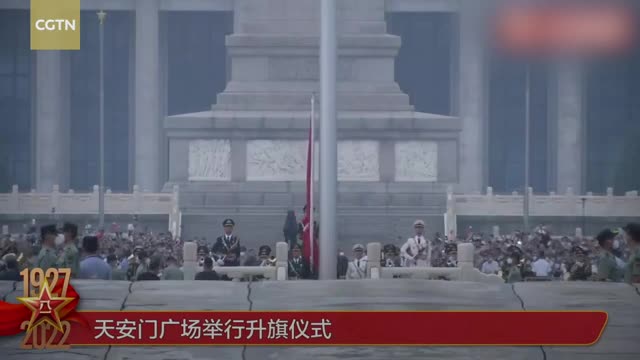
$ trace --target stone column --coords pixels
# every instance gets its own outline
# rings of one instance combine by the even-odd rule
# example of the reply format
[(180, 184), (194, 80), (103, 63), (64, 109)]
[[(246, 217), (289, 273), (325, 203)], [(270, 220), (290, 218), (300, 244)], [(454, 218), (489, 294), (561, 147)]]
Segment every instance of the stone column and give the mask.
[(481, 18), (482, 7), (477, 4), (478, 0), (462, 0), (459, 15), (459, 67), (458, 71), (459, 81), (458, 111), (463, 127), (460, 137), (460, 151), (459, 178), (460, 190), (466, 192), (478, 192), (482, 190), (486, 178), (485, 149), (484, 140), (485, 136), (486, 98), (485, 73), (484, 51), (483, 46), (485, 40), (482, 34), (483, 27)]
[(143, 191), (159, 191), (161, 186), (160, 170), (161, 166), (161, 139), (160, 90), (159, 31), (159, 2), (155, 0), (136, 0), (135, 71), (135, 108), (134, 112), (135, 130), (134, 134), (135, 152), (134, 162), (135, 174), (135, 184), (139, 185)]
[(571, 186), (578, 194), (583, 193), (584, 189), (582, 180), (584, 161), (583, 155), (585, 151), (584, 143), (582, 81), (581, 71), (576, 64), (564, 64), (557, 67), (557, 126), (556, 147), (557, 151), (556, 172), (556, 188), (559, 193)]
[(36, 95), (35, 100), (36, 118), (35, 139), (36, 154), (35, 158), (36, 162), (35, 170), (36, 187), (39, 192), (51, 192), (54, 185), (59, 185), (64, 189), (68, 187), (69, 152), (64, 148), (69, 146), (69, 122), (65, 120), (65, 101), (68, 101), (67, 90), (64, 85), (68, 85), (63, 76), (68, 73), (64, 71), (64, 58), (61, 51), (36, 51)]

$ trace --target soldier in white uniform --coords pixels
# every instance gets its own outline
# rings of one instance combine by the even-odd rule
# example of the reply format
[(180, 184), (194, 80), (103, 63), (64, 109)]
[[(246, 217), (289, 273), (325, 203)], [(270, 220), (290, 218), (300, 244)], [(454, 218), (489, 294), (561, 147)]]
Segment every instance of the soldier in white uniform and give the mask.
[(414, 223), (415, 235), (412, 237), (407, 239), (406, 243), (401, 247), (400, 251), (402, 256), (405, 261), (405, 266), (410, 267), (422, 267), (431, 266), (431, 251), (432, 251), (430, 242), (424, 237), (425, 223), (421, 220), (416, 220)]
[(366, 279), (367, 262), (367, 258), (364, 254), (364, 246), (360, 244), (357, 244), (353, 246), (354, 259), (349, 263), (346, 275), (346, 279)]

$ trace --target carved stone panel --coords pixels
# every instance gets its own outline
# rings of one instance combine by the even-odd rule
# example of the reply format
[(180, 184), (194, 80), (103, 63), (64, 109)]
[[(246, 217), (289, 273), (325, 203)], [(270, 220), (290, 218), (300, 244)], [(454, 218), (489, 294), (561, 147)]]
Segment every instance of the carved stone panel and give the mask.
[[(301, 140), (255, 140), (247, 142), (247, 181), (304, 181), (306, 177), (307, 155), (307, 141)], [(338, 176), (340, 181), (379, 181), (379, 166), (378, 141), (355, 141), (349, 140), (338, 142)], [(319, 148), (316, 142), (315, 152), (316, 180), (319, 173)]]
[(304, 181), (306, 176), (307, 150), (307, 141), (289, 140), (253, 140), (247, 142), (247, 181)]
[(347, 140), (338, 142), (338, 170), (339, 180), (344, 181), (379, 181), (380, 177), (379, 167), (379, 142), (370, 140), (361, 141), (351, 140)]
[(189, 142), (188, 172), (190, 181), (229, 181), (231, 178), (231, 146), (229, 140), (193, 140)]
[(396, 165), (395, 180), (400, 181), (433, 182), (437, 181), (437, 170), (438, 148), (436, 142), (428, 141), (405, 141), (395, 143), (395, 153)]

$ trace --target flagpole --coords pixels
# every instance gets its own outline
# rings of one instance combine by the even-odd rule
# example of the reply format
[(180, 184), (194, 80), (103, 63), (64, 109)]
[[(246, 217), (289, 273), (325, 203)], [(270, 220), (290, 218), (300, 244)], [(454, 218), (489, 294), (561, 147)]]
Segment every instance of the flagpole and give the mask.
[(320, 213), (321, 221), (320, 225), (319, 260), (319, 280), (335, 280), (337, 276), (337, 231), (336, 226), (337, 194), (337, 139), (336, 108), (336, 78), (337, 56), (336, 11), (336, 0), (321, 0), (320, 63), (320, 96), (321, 102), (320, 143)]
[(314, 229), (314, 207), (314, 184), (315, 178), (314, 174), (315, 166), (315, 155), (314, 157), (315, 149), (315, 94), (312, 94), (311, 99), (311, 107), (310, 130), (310, 144), (309, 148), (310, 154), (310, 162), (311, 172), (310, 170), (311, 178), (309, 184), (309, 204), (307, 204), (309, 211), (309, 221), (310, 251), (310, 268), (314, 269), (315, 260), (314, 247)]
[(99, 229), (104, 229), (105, 215), (104, 203), (105, 185), (104, 177), (105, 167), (104, 156), (105, 158), (104, 119), (104, 61), (103, 57), (104, 47), (104, 21), (107, 14), (101, 9), (97, 14), (99, 21), (99, 104), (99, 174), (98, 217)]

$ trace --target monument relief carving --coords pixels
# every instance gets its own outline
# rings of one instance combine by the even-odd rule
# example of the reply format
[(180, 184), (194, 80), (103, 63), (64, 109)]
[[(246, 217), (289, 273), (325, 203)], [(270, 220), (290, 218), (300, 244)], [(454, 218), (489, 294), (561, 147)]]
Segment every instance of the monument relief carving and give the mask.
[(347, 140), (338, 143), (338, 175), (340, 180), (345, 181), (379, 181), (379, 142), (369, 140), (361, 141)]
[(405, 141), (395, 143), (395, 156), (396, 162), (395, 181), (414, 181), (433, 182), (437, 181), (437, 167), (438, 151), (436, 142), (428, 141)]
[[(247, 142), (247, 180), (252, 181), (304, 181), (306, 177), (307, 155), (307, 141), (289, 140), (255, 140)], [(379, 181), (379, 168), (378, 141), (357, 141), (349, 140), (338, 142), (338, 175), (340, 181)], [(315, 157), (316, 171), (316, 179), (319, 172), (319, 159), (318, 144), (316, 143)]]
[(192, 140), (189, 144), (189, 149), (188, 168), (189, 180), (202, 181), (228, 181), (231, 177), (231, 146), (229, 140)]

